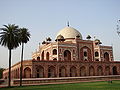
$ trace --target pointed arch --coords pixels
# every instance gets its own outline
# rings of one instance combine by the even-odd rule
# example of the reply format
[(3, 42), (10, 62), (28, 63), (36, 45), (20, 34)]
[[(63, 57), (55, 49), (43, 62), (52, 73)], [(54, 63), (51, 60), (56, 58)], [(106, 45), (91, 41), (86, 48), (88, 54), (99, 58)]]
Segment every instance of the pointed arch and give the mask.
[(97, 69), (97, 74), (98, 76), (102, 76), (103, 74), (103, 69), (100, 65)]
[(49, 52), (47, 52), (46, 55), (46, 60), (49, 60)]
[(104, 54), (104, 61), (109, 61), (109, 55), (106, 51)]
[(97, 50), (95, 53), (95, 57), (99, 57), (99, 54)]
[(53, 55), (57, 55), (57, 50), (55, 49), (53, 49)]
[(44, 51), (42, 51), (41, 59), (44, 60)]
[(113, 75), (117, 75), (118, 74), (117, 71), (117, 67), (115, 65), (112, 69), (113, 71)]
[(55, 73), (56, 71), (54, 66), (50, 66), (48, 69), (48, 77), (50, 78), (51, 77), (55, 77), (56, 76)]
[(85, 66), (82, 66), (80, 69), (80, 76), (86, 76), (86, 70)]
[(107, 66), (105, 68), (105, 73), (106, 75), (110, 75), (110, 68), (111, 67)]
[(95, 70), (93, 66), (90, 66), (89, 69), (89, 74), (90, 76), (94, 76), (95, 74)]
[(80, 51), (80, 58), (82, 61), (86, 61), (84, 60), (88, 61), (92, 61), (91, 49), (86, 46), (85, 46), (81, 48)]
[(20, 71), (18, 67), (18, 77), (17, 75), (18, 79), (20, 75)]
[(87, 53), (88, 55), (87, 51), (84, 51), (84, 56), (87, 57), (88, 56)]
[(64, 53), (64, 61), (71, 61), (71, 52), (69, 50), (65, 50)]
[(40, 57), (38, 55), (37, 60), (40, 61)]
[(41, 66), (37, 66), (36, 69), (36, 78), (43, 78), (44, 76), (44, 68)]
[(63, 66), (59, 68), (59, 77), (65, 77), (66, 75), (66, 68)]
[(70, 77), (76, 77), (77, 75), (77, 71), (75, 66), (72, 66), (70, 69)]
[(31, 78), (31, 69), (28, 67), (27, 66), (24, 70), (24, 78)]

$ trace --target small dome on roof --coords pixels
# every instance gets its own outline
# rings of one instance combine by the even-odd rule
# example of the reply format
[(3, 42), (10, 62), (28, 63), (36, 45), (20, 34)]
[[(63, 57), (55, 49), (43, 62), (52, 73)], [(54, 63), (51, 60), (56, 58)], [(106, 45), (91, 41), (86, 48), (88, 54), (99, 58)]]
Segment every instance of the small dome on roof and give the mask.
[(56, 42), (57, 41), (64, 41), (65, 40), (63, 36), (61, 35), (57, 36)]
[(57, 39), (64, 39), (64, 38), (61, 34), (57, 36)]
[(77, 37), (75, 36), (79, 36), (79, 39), (82, 39), (82, 37), (81, 33), (77, 30), (73, 28), (68, 26), (69, 27), (66, 27), (59, 31), (56, 37), (56, 38), (60, 35), (61, 35), (65, 38), (63, 39), (73, 39)]
[(99, 39), (95, 39), (95, 41), (101, 41)]
[(95, 43), (98, 44), (102, 44), (102, 43), (99, 39), (95, 39)]

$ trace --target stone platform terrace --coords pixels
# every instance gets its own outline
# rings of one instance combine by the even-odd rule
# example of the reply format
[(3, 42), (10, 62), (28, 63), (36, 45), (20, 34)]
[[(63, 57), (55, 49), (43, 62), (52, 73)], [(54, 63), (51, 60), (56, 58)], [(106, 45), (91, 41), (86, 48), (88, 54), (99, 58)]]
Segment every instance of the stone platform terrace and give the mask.
[[(22, 81), (23, 85), (38, 85), (53, 84), (57, 84), (72, 83), (87, 82), (103, 81), (120, 80), (120, 75), (111, 75), (107, 76), (93, 76), (79, 77), (68, 77), (54, 78), (35, 78), (23, 79), (23, 83)], [(15, 86), (19, 85), (19, 79), (14, 79), (12, 83), (14, 87)]]

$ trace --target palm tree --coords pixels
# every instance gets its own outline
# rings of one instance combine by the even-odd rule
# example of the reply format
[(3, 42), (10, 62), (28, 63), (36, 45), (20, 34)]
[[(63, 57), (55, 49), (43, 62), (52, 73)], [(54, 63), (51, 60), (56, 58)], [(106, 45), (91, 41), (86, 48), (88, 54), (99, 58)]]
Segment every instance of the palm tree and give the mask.
[(9, 51), (9, 76), (8, 79), (9, 77), (8, 86), (9, 88), (11, 86), (10, 82), (11, 84), (11, 50), (17, 48), (19, 45), (20, 44), (18, 38), (18, 26), (17, 26), (14, 24), (7, 24), (9, 25), (4, 25), (3, 24), (4, 28), (0, 28), (1, 32), (0, 33), (0, 44), (3, 46), (7, 47)]
[(19, 31), (19, 39), (22, 44), (22, 48), (21, 57), (21, 62), (20, 75), (20, 86), (22, 86), (22, 76), (23, 64), (22, 66), (23, 62), (23, 55), (24, 43), (27, 43), (28, 42), (30, 37), (30, 32), (29, 34), (28, 29), (24, 28), (20, 28)]

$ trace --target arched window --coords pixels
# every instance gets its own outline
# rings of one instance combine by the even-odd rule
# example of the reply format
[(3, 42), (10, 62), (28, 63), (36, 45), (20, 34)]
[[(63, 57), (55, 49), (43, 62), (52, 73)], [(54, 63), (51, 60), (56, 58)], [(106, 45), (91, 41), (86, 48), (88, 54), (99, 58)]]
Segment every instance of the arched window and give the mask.
[(79, 56), (81, 61), (85, 61), (83, 60), (87, 59), (87, 61), (92, 61), (92, 58), (91, 49), (86, 46), (85, 46), (81, 48), (80, 51), (80, 55)]
[(106, 53), (104, 53), (104, 61), (109, 61), (109, 55), (106, 51)]
[(49, 60), (49, 52), (47, 52), (46, 55), (46, 60)]
[(87, 52), (85, 50), (84, 55), (86, 58), (87, 56)]
[(53, 55), (57, 55), (57, 50), (55, 48), (53, 51)]
[(71, 61), (71, 52), (69, 50), (65, 50), (64, 53), (64, 60), (67, 61)]
[(40, 57), (38, 55), (37, 60), (40, 61)]
[(42, 57), (41, 55), (43, 61), (44, 59), (44, 50), (42, 53)]
[(97, 52), (95, 52), (95, 57), (98, 57), (99, 55), (99, 53)]

